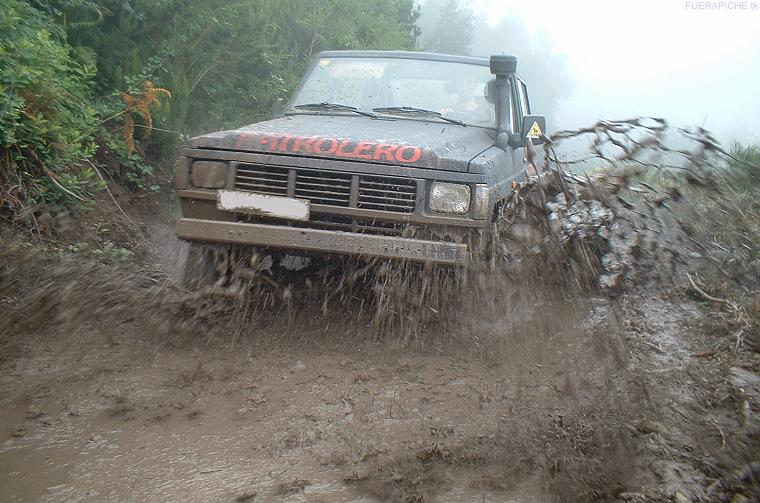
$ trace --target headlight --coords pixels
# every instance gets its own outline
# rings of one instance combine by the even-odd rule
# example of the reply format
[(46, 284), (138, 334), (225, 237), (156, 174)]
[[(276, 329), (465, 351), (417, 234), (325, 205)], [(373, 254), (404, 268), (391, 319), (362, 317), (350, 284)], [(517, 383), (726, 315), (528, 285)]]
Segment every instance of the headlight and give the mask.
[(191, 167), (191, 184), (196, 187), (203, 188), (213, 188), (217, 189), (225, 187), (227, 178), (227, 163), (214, 161), (194, 161)]
[(429, 202), (430, 209), (435, 212), (441, 213), (464, 214), (468, 212), (470, 208), (471, 191), (469, 186), (460, 184), (435, 182), (431, 187)]

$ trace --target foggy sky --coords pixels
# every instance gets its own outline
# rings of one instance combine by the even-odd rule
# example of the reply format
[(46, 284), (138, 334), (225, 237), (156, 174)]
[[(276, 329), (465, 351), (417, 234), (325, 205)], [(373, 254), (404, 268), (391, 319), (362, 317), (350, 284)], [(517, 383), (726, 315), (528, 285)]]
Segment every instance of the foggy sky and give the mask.
[[(476, 29), (472, 54), (486, 56), (490, 53), (512, 53), (525, 63), (517, 66), (531, 87), (535, 114), (545, 104), (552, 128), (571, 129), (590, 124), (599, 119), (621, 119), (639, 115), (660, 116), (679, 126), (702, 125), (716, 134), (721, 141), (734, 140), (760, 142), (760, 0), (741, 2), (708, 2), (672, 0), (604, 1), (597, 0), (567, 1), (461, 0), (478, 15), (480, 29)], [(550, 95), (555, 86), (562, 91), (554, 104)]]

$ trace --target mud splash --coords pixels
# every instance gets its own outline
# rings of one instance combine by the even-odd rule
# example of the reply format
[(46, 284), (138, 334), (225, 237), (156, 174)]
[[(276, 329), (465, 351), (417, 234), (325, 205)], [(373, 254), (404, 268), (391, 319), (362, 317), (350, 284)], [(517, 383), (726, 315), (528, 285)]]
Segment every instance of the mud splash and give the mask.
[[(441, 331), (457, 333), (462, 319), (489, 317), (481, 308), (498, 313), (510, 308), (502, 300), (524, 296), (522, 285), (533, 284), (533, 290), (561, 298), (597, 290), (613, 296), (628, 284), (641, 284), (645, 276), (673, 277), (676, 267), (703, 253), (675, 209), (689, 187), (711, 187), (719, 199), (718, 185), (728, 154), (706, 131), (671, 128), (663, 120), (641, 118), (628, 121), (602, 122), (583, 130), (558, 132), (544, 148), (544, 173), (516, 186), (501, 208), (493, 225), (493, 238), (468, 268), (454, 269), (435, 266), (350, 259), (329, 262), (314, 274), (272, 275), (273, 263), (264, 268), (262, 258), (239, 249), (204, 251), (187, 259), (191, 266), (215, 263), (208, 287), (202, 280), (210, 271), (191, 272), (191, 290), (171, 279), (175, 272), (118, 272), (96, 264), (82, 265), (74, 259), (48, 263), (44, 273), (34, 279), (37, 258), (25, 257), (25, 250), (3, 246), (5, 267), (0, 274), (0, 289), (10, 298), (21, 298), (19, 306), (11, 306), (0, 328), (3, 332), (12, 333), (14, 323), (31, 324), (37, 319), (61, 323), (107, 316), (136, 316), (160, 332), (242, 333), (241, 326), (262, 326), (287, 320), (289, 329), (308, 328), (314, 319), (327, 320), (326, 331), (334, 320), (344, 319), (350, 325), (368, 327), (367, 334), (374, 338), (393, 338), (407, 344)], [(590, 140), (592, 148), (579, 158), (558, 157), (565, 143)], [(590, 163), (594, 174), (579, 174), (568, 169)]]
[[(231, 349), (228, 342), (208, 344), (199, 339), (161, 343), (136, 320), (115, 325), (110, 320), (106, 338), (99, 324), (66, 334), (52, 328), (31, 333), (17, 348), (16, 358), (0, 367), (0, 388), (15, 391), (2, 400), (4, 409), (18, 412), (2, 422), (15, 424), (2, 444), (2, 473), (15, 474), (1, 484), (5, 500), (159, 500), (234, 499), (255, 494), (258, 501), (411, 501), (441, 498), (447, 501), (493, 500), (522, 502), (545, 501), (552, 490), (534, 480), (555, 452), (513, 458), (503, 453), (532, 451), (560, 430), (559, 418), (585, 396), (577, 379), (591, 367), (598, 383), (599, 363), (573, 321), (581, 310), (560, 305), (537, 306), (549, 316), (527, 313), (495, 324), (475, 341), (491, 358), (478, 358), (472, 345), (442, 340), (433, 351), (400, 351), (356, 337), (351, 348), (322, 338), (265, 350), (245, 336)], [(502, 337), (506, 351), (495, 350), (490, 338)], [(521, 325), (512, 335), (503, 331)], [(556, 350), (546, 351), (547, 339)], [(547, 318), (538, 328), (534, 320)]]

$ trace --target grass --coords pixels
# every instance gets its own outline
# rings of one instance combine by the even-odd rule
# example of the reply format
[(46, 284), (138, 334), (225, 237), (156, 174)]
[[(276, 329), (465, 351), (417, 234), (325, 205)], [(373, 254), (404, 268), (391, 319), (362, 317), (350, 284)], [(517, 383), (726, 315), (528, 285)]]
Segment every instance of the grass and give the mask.
[(760, 350), (760, 146), (735, 143), (728, 149), (731, 157), (726, 166), (718, 172), (716, 191), (705, 188), (692, 188), (685, 196), (691, 201), (684, 216), (690, 223), (691, 239), (698, 243), (706, 260), (698, 269), (698, 273), (689, 289), (695, 297), (724, 312), (728, 321), (741, 331), (743, 339), (753, 350)]

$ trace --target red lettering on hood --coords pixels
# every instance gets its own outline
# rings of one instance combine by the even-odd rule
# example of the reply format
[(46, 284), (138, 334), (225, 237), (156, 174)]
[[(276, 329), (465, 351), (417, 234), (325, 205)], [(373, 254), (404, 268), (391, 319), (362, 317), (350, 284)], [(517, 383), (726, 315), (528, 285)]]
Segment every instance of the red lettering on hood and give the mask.
[(295, 142), (293, 146), (293, 152), (306, 153), (313, 153), (313, 148), (314, 144), (317, 139), (309, 137), (297, 137)]
[(276, 150), (279, 139), (278, 137), (263, 137), (259, 142), (263, 145), (268, 145), (268, 151), (272, 151)]
[(356, 141), (344, 139), (283, 135), (271, 135), (245, 132), (237, 135), (234, 142), (234, 147), (239, 149), (260, 147), (270, 152), (278, 151), (283, 153), (329, 155), (353, 159), (365, 159), (384, 162), (396, 162), (404, 164), (413, 164), (418, 162), (424, 153), (421, 147), (410, 145), (398, 145), (365, 141)]
[(342, 140), (339, 145), (337, 150), (336, 153), (337, 156), (346, 157), (350, 157), (354, 156), (352, 151), (347, 151), (346, 149), (349, 145), (351, 142), (348, 140)]
[(394, 153), (398, 148), (399, 146), (382, 143), (375, 146), (373, 157), (372, 156), (373, 160), (378, 160), (391, 161), (395, 160)]
[(418, 147), (410, 146), (403, 146), (398, 148), (396, 152), (395, 159), (400, 162), (404, 162), (413, 163), (419, 160), (421, 156), (421, 151)]
[(373, 156), (372, 151), (375, 147), (379, 147), (379, 145), (368, 142), (359, 142), (356, 146), (352, 153), (354, 157), (364, 159), (372, 159)]
[[(292, 139), (294, 142), (296, 138), (291, 136), (282, 136), (279, 142), (279, 146), (278, 150), (282, 152), (287, 152), (289, 149), (289, 142), (290, 144)], [(273, 150), (273, 147), (272, 149), (269, 150)]]
[[(313, 148), (315, 153), (320, 154), (332, 154), (336, 152), (338, 144), (338, 141), (334, 139), (321, 138), (316, 141)], [(326, 150), (322, 147), (329, 141), (329, 145)]]

